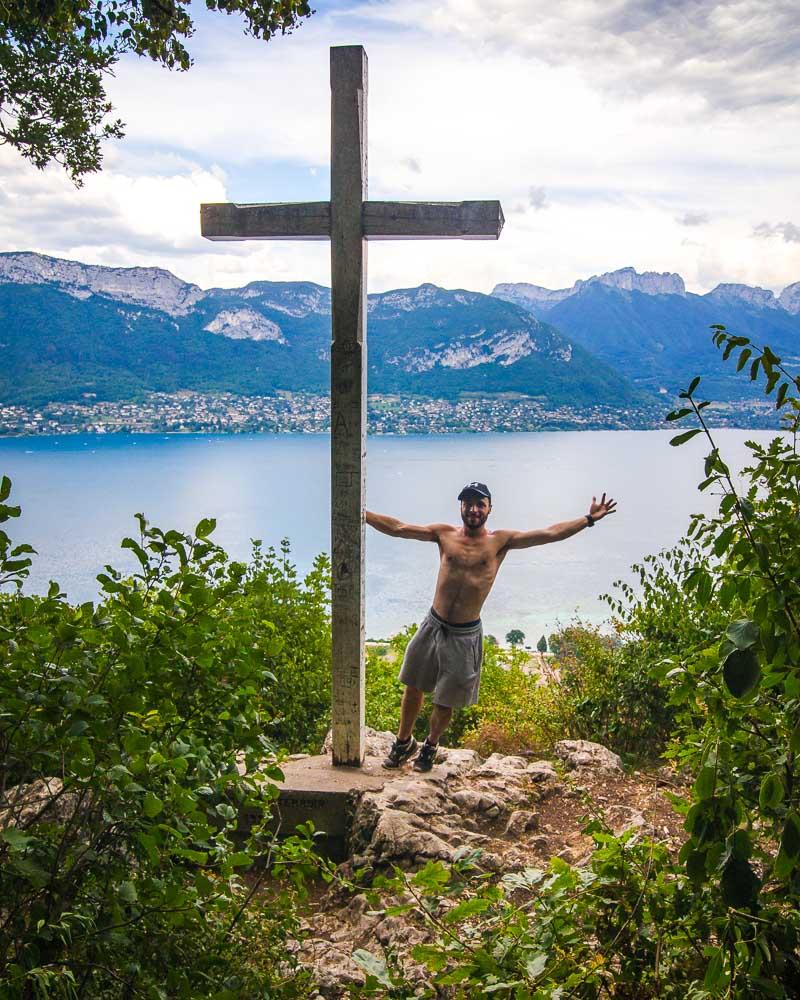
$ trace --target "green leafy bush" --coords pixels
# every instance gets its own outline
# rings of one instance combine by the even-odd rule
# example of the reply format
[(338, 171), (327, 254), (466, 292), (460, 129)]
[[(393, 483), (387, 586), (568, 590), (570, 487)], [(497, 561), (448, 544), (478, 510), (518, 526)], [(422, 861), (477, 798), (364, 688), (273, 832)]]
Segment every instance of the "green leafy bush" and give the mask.
[[(379, 731), (397, 731), (400, 715), (400, 708), (404, 687), (397, 679), (406, 647), (416, 631), (417, 625), (407, 627), (391, 639), (385, 647), (369, 648), (366, 654), (366, 665), (365, 716), (367, 725)], [(424, 719), (419, 722), (420, 728), (426, 724)], [(427, 712), (425, 719), (430, 718)]]
[[(687, 992), (687, 986), (702, 975), (708, 917), (703, 899), (696, 900), (689, 880), (673, 871), (665, 846), (629, 832), (617, 838), (595, 820), (584, 829), (593, 837), (595, 849), (586, 868), (576, 869), (555, 857), (547, 869), (529, 869), (504, 876), (498, 881), (488, 880), (479, 867), (480, 852), (467, 852), (452, 866), (433, 861), (411, 876), (397, 868), (392, 875), (376, 879), (371, 896), (373, 906), (385, 906), (387, 914), (412, 913), (419, 915), (426, 927), (429, 940), (411, 948), (412, 958), (428, 968), (433, 995), (464, 999), (488, 995), (504, 1000), (552, 1000), (559, 997), (598, 998), (606, 996), (636, 1000), (711, 996), (703, 992)], [(414, 990), (401, 965), (364, 952), (355, 956), (368, 975), (364, 995), (410, 996)]]
[(563, 723), (570, 737), (595, 741), (633, 759), (655, 758), (662, 752), (674, 727), (674, 712), (670, 705), (667, 687), (653, 675), (650, 647), (639, 639), (621, 643), (618, 637), (604, 634), (596, 627), (576, 623), (549, 637), (554, 656), (551, 665), (555, 678), (552, 684), (556, 690)]
[[(644, 595), (621, 610), (623, 627), (645, 634), (664, 655), (656, 669), (669, 688), (678, 723), (669, 754), (695, 776), (693, 795), (685, 805), (688, 838), (679, 857), (698, 894), (713, 901), (712, 940), (705, 982), (712, 995), (743, 997), (800, 995), (800, 774), (797, 756), (800, 749), (800, 461), (796, 444), (800, 423), (800, 378), (790, 374), (775, 353), (718, 328), (714, 339), (727, 359), (736, 353), (738, 370), (748, 369), (751, 379), (766, 377), (766, 395), (775, 394), (777, 408), (787, 407), (786, 434), (764, 446), (748, 441), (752, 461), (741, 473), (745, 486), (737, 487), (703, 414), (708, 402), (695, 399), (700, 379), (695, 378), (682, 397), (686, 404), (668, 416), (671, 421), (693, 416), (699, 427), (676, 435), (670, 443), (677, 447), (701, 433), (709, 444), (700, 490), (714, 490), (720, 499), (714, 516), (694, 515), (674, 579), (666, 581), (653, 566)], [(661, 611), (669, 627), (657, 628)]]
[(564, 705), (556, 686), (546, 682), (529, 665), (529, 654), (518, 648), (505, 649), (496, 645), (485, 644), (479, 704), (461, 712), (459, 737), (463, 745), (476, 749), (483, 757), (493, 753), (514, 754), (522, 752), (544, 752), (565, 735)]
[[(193, 536), (153, 528), (139, 515), (139, 536), (123, 541), (140, 565), (130, 578), (109, 567), (99, 577), (104, 596), (98, 604), (70, 605), (55, 583), (44, 598), (8, 593), (0, 602), (0, 993), (4, 997), (224, 997), (296, 994), (285, 968), (249, 969), (233, 943), (249, 926), (241, 874), (264, 848), (266, 821), (280, 774), (270, 738), (269, 691), (282, 664), (283, 639), (264, 612), (292, 594), (264, 596), (273, 582), (262, 560), (250, 567), (230, 561), (209, 538), (215, 522), (200, 521)], [(0, 582), (19, 589), (28, 570), (31, 552), (15, 547), (0, 530)], [(295, 922), (288, 896), (269, 917), (273, 941), (279, 941)], [(19, 514), (8, 502), (10, 481), (0, 484), (0, 523)], [(251, 833), (238, 830), (245, 811), (255, 817)]]
[(275, 681), (264, 689), (263, 704), (271, 719), (270, 736), (274, 742), (291, 752), (318, 752), (330, 724), (331, 682), (330, 562), (326, 555), (316, 557), (311, 571), (301, 580), (290, 558), (290, 543), (284, 539), (277, 553), (272, 547), (264, 551), (259, 541), (254, 543), (253, 556), (243, 580), (243, 595), (256, 621), (263, 621), (272, 632), (274, 639), (269, 666)]

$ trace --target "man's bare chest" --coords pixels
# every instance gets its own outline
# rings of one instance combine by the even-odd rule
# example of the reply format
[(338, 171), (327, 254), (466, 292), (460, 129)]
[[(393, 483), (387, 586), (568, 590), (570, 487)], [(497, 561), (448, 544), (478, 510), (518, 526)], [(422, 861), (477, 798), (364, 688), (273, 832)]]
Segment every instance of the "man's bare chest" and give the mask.
[(481, 575), (495, 573), (499, 564), (498, 554), (495, 546), (490, 543), (476, 544), (457, 542), (450, 542), (441, 547), (441, 560), (443, 568), (450, 572), (470, 575), (474, 574)]

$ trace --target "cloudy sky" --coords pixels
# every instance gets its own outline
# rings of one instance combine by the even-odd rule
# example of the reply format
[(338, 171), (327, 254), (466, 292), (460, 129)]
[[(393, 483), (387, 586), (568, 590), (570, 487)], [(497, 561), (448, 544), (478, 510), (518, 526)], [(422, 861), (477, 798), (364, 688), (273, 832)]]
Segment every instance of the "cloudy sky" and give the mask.
[(282, 201), (327, 199), (329, 184), (329, 45), (362, 43), (368, 51), (370, 198), (403, 200), (501, 198), (507, 221), (500, 242), (415, 242), (370, 244), (369, 290), (413, 286), (425, 281), (488, 292), (498, 281), (527, 281), (554, 288), (618, 267), (680, 272), (692, 291), (703, 292), (726, 280), (779, 290), (800, 277), (800, 13), (793, 0), (746, 0), (718, 4), (687, 0), (317, 0), (317, 13), (292, 35), (264, 43), (244, 36), (236, 19), (198, 10), (197, 33), (189, 43), (196, 65), (186, 74), (171, 73), (144, 60), (125, 60), (108, 86), (117, 113), (127, 124), (127, 137), (106, 147), (105, 169), (77, 191), (56, 167), (41, 173), (0, 146), (0, 250), (31, 250), (108, 266), (158, 265), (202, 286), (237, 286), (256, 279), (329, 281), (328, 245), (312, 243), (210, 244), (199, 237), (198, 208), (201, 201)]

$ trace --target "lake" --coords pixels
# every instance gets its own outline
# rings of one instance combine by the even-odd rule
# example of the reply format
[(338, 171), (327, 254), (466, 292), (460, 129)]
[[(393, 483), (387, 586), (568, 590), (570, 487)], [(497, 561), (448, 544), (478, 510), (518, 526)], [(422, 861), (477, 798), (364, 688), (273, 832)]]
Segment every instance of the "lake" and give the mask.
[[(691, 512), (714, 510), (715, 497), (697, 492), (707, 448), (701, 435), (680, 449), (669, 447), (670, 431), (601, 431), (392, 437), (371, 437), (368, 444), (368, 508), (416, 523), (459, 521), (457, 494), (465, 483), (476, 480), (489, 484), (494, 502), (489, 527), (533, 528), (580, 516), (604, 490), (619, 501), (618, 513), (566, 541), (509, 553), (483, 611), (486, 631), (502, 638), (510, 628), (522, 628), (528, 644), (576, 615), (597, 623), (607, 618), (608, 606), (597, 598), (644, 556), (674, 543), (686, 529)], [(295, 562), (304, 572), (318, 552), (329, 551), (329, 438), (323, 435), (248, 435), (93, 435), (0, 439), (0, 471), (14, 480), (13, 501), (23, 506), (23, 517), (6, 525), (15, 541), (32, 543), (38, 552), (27, 589), (42, 592), (51, 578), (59, 582), (74, 602), (95, 598), (98, 590), (95, 577), (105, 563), (131, 570), (131, 555), (118, 547), (123, 536), (135, 533), (134, 512), (141, 511), (158, 527), (190, 530), (203, 516), (217, 517), (214, 539), (236, 558), (247, 558), (252, 537), (274, 545), (289, 537)], [(367, 528), (367, 634), (384, 638), (423, 616), (431, 602), (437, 566), (436, 545), (389, 538)], [(719, 430), (714, 434), (732, 470), (747, 464), (746, 440), (770, 441), (774, 432)]]

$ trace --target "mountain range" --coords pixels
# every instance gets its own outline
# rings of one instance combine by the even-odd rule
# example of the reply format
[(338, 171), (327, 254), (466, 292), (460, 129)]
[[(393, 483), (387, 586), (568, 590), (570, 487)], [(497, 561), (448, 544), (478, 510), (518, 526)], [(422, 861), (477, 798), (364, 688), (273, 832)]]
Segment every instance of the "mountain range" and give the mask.
[(587, 349), (595, 352), (642, 388), (673, 393), (682, 388), (696, 373), (705, 376), (705, 390), (720, 399), (730, 400), (761, 392), (736, 374), (732, 367), (723, 365), (708, 330), (712, 324), (723, 324), (732, 332), (752, 338), (756, 343), (768, 345), (793, 368), (800, 366), (800, 281), (789, 285), (777, 297), (771, 290), (740, 284), (720, 284), (704, 296), (687, 292), (682, 277), (675, 273), (636, 272), (633, 268), (625, 268), (576, 282), (571, 288), (553, 290), (526, 283), (498, 284), (491, 294), (523, 307)]
[[(330, 290), (311, 283), (254, 282), (242, 288), (202, 290), (154, 267), (116, 270), (24, 253), (0, 255), (0, 345), (4, 361), (0, 374), (0, 401), (32, 404), (80, 399), (90, 394), (100, 399), (132, 398), (146, 391), (227, 391), (250, 395), (284, 391), (328, 392), (330, 355)], [(467, 393), (517, 393), (541, 398), (554, 405), (592, 405), (599, 401), (621, 406), (646, 405), (649, 397), (616, 370), (515, 303), (465, 290), (450, 291), (429, 284), (369, 296), (368, 376), (371, 391), (453, 399)]]
[[(465, 394), (522, 394), (554, 406), (612, 405), (621, 408), (653, 405), (657, 395), (674, 394), (695, 374), (704, 375), (715, 399), (740, 399), (755, 391), (730, 365), (724, 366), (711, 342), (709, 326), (716, 322), (768, 344), (791, 365), (800, 364), (800, 281), (778, 295), (744, 285), (720, 285), (705, 296), (688, 293), (679, 274), (644, 274), (625, 268), (554, 290), (531, 284), (499, 284), (490, 295), (464, 290), (448, 290), (429, 284), (369, 296), (368, 374), (370, 391), (455, 400)], [(202, 289), (158, 268), (108, 268), (29, 253), (0, 253), (0, 402), (36, 405), (51, 401), (136, 398), (149, 391), (227, 391), (251, 396), (281, 390), (323, 393), (328, 391), (330, 354), (330, 289), (308, 282), (253, 282), (240, 289)]]

